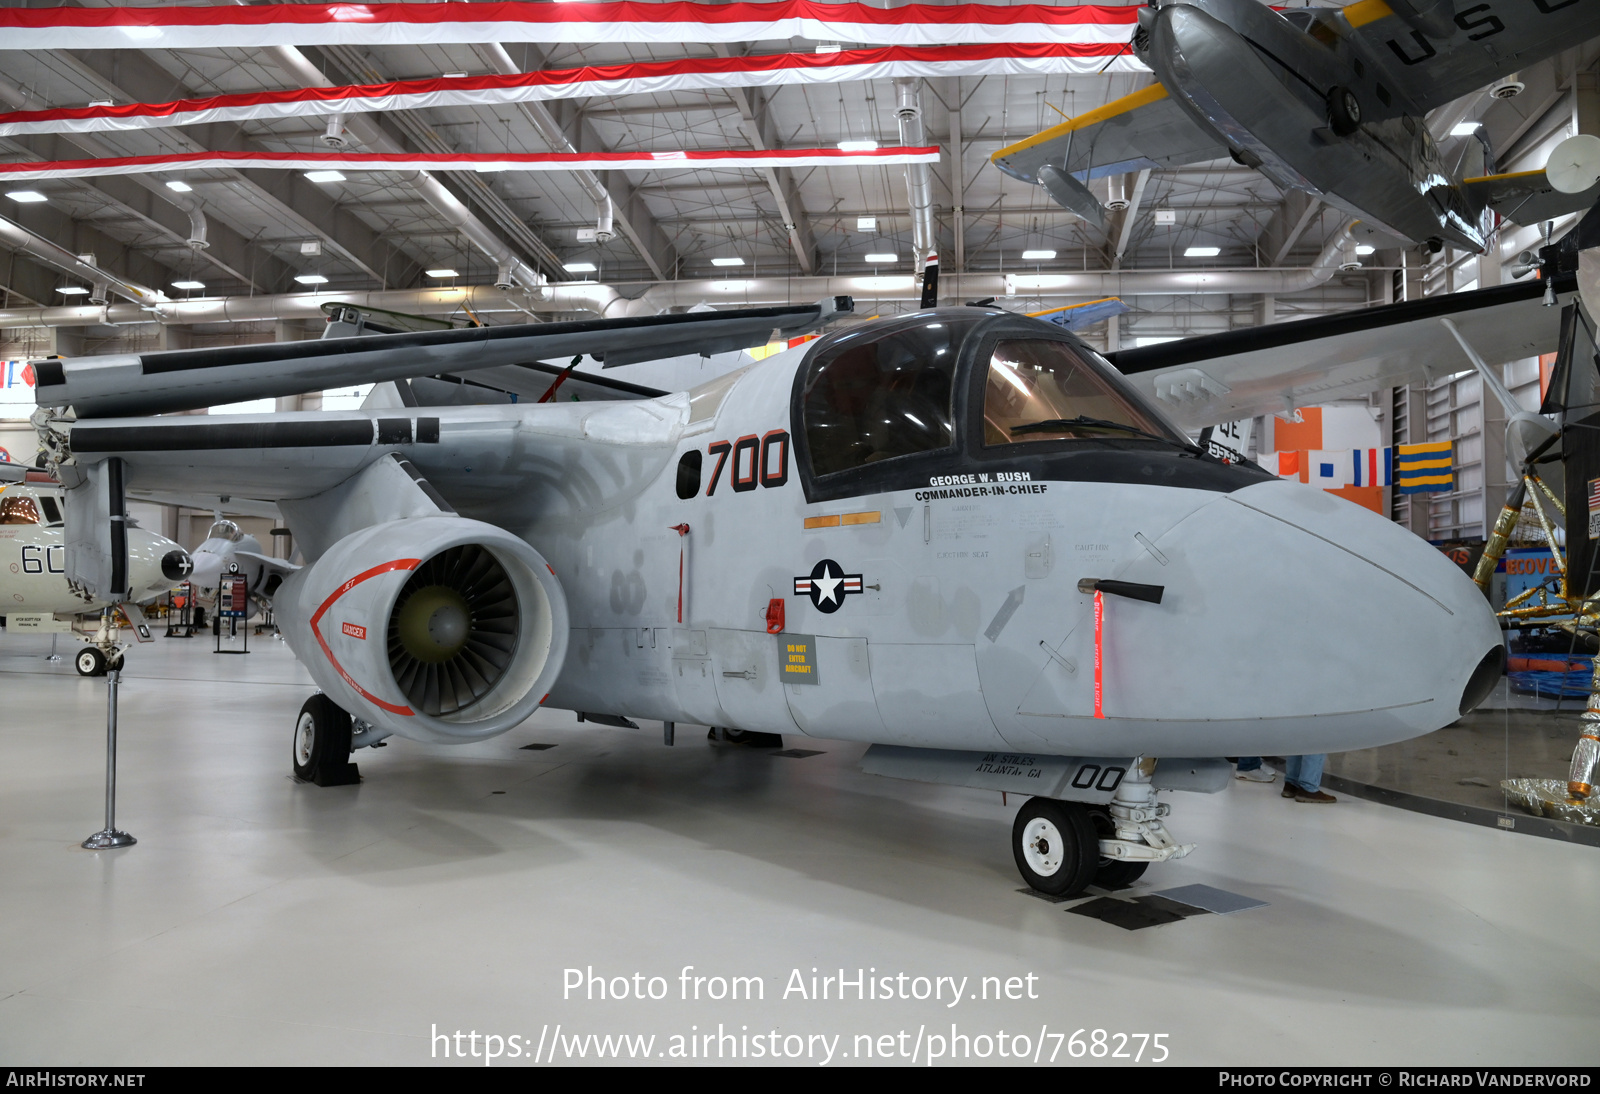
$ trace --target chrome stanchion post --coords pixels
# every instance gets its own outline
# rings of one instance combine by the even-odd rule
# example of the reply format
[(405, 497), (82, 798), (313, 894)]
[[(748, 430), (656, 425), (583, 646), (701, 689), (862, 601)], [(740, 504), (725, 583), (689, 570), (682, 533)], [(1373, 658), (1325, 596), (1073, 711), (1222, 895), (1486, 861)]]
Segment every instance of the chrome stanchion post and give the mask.
[(129, 846), (136, 843), (136, 839), (129, 834), (117, 830), (114, 822), (115, 802), (116, 753), (118, 670), (112, 670), (107, 673), (108, 696), (107, 719), (106, 807), (104, 828), (83, 841), (82, 846), (87, 849), (103, 849)]

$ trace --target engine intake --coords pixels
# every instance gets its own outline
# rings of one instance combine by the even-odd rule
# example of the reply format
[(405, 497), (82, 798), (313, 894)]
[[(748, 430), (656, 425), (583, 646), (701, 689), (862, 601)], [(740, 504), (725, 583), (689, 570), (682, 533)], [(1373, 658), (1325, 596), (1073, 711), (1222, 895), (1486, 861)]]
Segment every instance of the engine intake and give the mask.
[(405, 737), (444, 743), (481, 740), (510, 729), (530, 715), (547, 695), (564, 660), (568, 629), (565, 598), (551, 568), (533, 547), (512, 534), (482, 522), (444, 515), (400, 520), (370, 527), (338, 541), (312, 565), (288, 578), (277, 600), (294, 604), (297, 610), (281, 613), (286, 637), (323, 690), (353, 715)]
[(517, 646), (519, 605), (514, 581), (493, 553), (477, 543), (449, 548), (420, 564), (401, 590), (388, 622), (388, 662), (396, 682), (415, 708), (431, 716), (453, 714), (474, 705), (492, 690), (512, 664)]

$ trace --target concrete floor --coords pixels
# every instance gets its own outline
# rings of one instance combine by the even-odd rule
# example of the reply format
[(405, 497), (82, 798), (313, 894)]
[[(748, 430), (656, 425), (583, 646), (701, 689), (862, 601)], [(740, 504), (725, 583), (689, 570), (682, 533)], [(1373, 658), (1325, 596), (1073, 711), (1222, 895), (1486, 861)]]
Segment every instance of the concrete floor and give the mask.
[[(453, 749), (404, 743), (359, 754), (365, 784), (324, 790), (289, 778), (290, 728), (310, 681), (281, 645), (260, 640), (249, 657), (215, 657), (207, 640), (163, 641), (131, 651), (123, 693), (119, 820), (139, 845), (97, 854), (76, 845), (101, 825), (104, 685), (39, 659), (47, 639), (0, 637), (0, 1064), (423, 1063), (436, 1058), (435, 1029), (553, 1041), (553, 1034), (655, 1034), (652, 1060), (718, 1028), (822, 1062), (828, 1042), (784, 1037), (836, 1036), (834, 1062), (860, 1062), (866, 1046), (925, 1057), (934, 1035), (1045, 1035), (1040, 1062), (1073, 1063), (1058, 1034), (1162, 1034), (1173, 1064), (1600, 1064), (1600, 950), (1592, 933), (1600, 894), (1600, 852), (1347, 800), (1333, 806), (1295, 805), (1270, 786), (1236, 784), (1220, 796), (1172, 795), (1174, 831), (1200, 847), (1189, 859), (1152, 869), (1135, 893), (1199, 882), (1271, 902), (1271, 906), (1129, 932), (1020, 893), (1007, 842), (1016, 799), (862, 776), (859, 745), (791, 740), (824, 753), (799, 760), (707, 741), (687, 726), (668, 750), (651, 722), (638, 732), (577, 725), (570, 713), (546, 712), (494, 742)], [(792, 976), (840, 970), (968, 979), (964, 995), (978, 994), (984, 977), (1033, 977), (1034, 999), (882, 1000), (783, 998)], [(661, 977), (662, 1001), (563, 999), (564, 970), (592, 967), (599, 975)], [(681, 1000), (683, 967), (693, 976), (761, 977), (763, 1001)]]

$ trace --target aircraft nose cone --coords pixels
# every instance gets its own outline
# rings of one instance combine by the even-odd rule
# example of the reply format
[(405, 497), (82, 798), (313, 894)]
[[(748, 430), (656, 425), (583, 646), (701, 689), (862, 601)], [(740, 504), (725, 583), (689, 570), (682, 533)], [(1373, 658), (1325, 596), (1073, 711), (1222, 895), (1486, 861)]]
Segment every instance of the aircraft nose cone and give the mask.
[[(1402, 740), (1442, 728), (1486, 697), (1499, 677), (1504, 655), (1499, 626), (1482, 593), (1453, 563), (1410, 531), (1352, 503), (1307, 486), (1270, 481), (1235, 491), (1197, 509), (1156, 540), (1160, 557), (1147, 553), (1117, 575), (1124, 580), (1165, 586), (1160, 606), (1107, 597), (1106, 704), (1118, 716), (1156, 723), (1182, 720), (1223, 744), (1222, 754), (1298, 754), (1359, 749)], [(1183, 740), (1162, 742), (1170, 754), (1182, 754)]]
[(193, 560), (186, 551), (180, 549), (167, 552), (161, 559), (161, 568), (163, 576), (172, 581), (179, 581), (189, 576), (194, 568)]
[(1505, 652), (1500, 627), (1484, 595), (1463, 571), (1420, 537), (1374, 513), (1321, 491), (1283, 483), (1266, 483), (1231, 494), (1229, 501), (1309, 537), (1296, 548), (1308, 558), (1332, 558), (1335, 553), (1366, 563), (1365, 571), (1357, 564), (1341, 582), (1331, 572), (1317, 603), (1329, 612), (1329, 600), (1347, 596), (1370, 613), (1366, 635), (1352, 638), (1392, 650), (1393, 661), (1374, 669), (1389, 678), (1431, 692), (1438, 729), (1483, 702), (1505, 669)]
[(196, 551), (191, 560), (192, 571), (190, 577), (191, 581), (197, 585), (209, 587), (216, 584), (216, 579), (225, 568), (223, 559), (214, 553), (203, 551)]

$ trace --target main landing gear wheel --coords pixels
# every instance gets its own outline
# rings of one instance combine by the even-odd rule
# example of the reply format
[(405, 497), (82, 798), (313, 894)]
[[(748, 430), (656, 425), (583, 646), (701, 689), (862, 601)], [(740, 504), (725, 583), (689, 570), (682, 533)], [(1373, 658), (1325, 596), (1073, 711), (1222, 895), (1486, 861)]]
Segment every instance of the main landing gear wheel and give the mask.
[(296, 721), (293, 743), (293, 766), (296, 777), (320, 786), (348, 785), (360, 782), (358, 766), (350, 762), (352, 726), (350, 715), (335, 704), (325, 694), (311, 696), (302, 707)]
[(1025, 882), (1036, 890), (1053, 896), (1070, 897), (1078, 894), (1090, 883), (1100, 862), (1097, 835), (1087, 808), (1078, 803), (1035, 797), (1026, 802), (1019, 811), (1013, 825), (1012, 842), (1015, 861)]
[(1348, 87), (1334, 86), (1328, 93), (1327, 99), (1330, 127), (1337, 136), (1344, 137), (1352, 135), (1360, 128), (1362, 113), (1359, 99)]
[(74, 659), (75, 668), (79, 675), (87, 677), (103, 675), (107, 668), (107, 659), (100, 649), (89, 645), (78, 652)]

